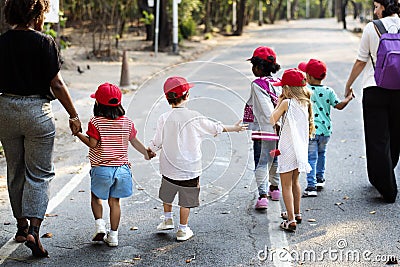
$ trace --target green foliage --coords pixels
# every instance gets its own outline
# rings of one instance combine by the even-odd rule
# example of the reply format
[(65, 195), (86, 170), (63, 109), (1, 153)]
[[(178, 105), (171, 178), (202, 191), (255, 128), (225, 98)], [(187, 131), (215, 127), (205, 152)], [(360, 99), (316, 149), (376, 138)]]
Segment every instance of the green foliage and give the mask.
[(204, 35), (204, 39), (207, 40), (212, 39), (213, 36), (212, 33), (207, 33)]
[(189, 18), (183, 21), (182, 22), (179, 26), (180, 32), (181, 33), (183, 38), (188, 39), (194, 35), (196, 34), (196, 30), (197, 26), (196, 22), (191, 18), (193, 17), (189, 17)]
[(140, 18), (140, 22), (144, 23), (146, 25), (151, 25), (153, 23), (154, 19), (154, 15), (151, 13), (146, 12), (148, 11), (144, 11), (142, 12), (144, 17)]
[(198, 0), (182, 0), (180, 4), (178, 5), (179, 11), (178, 9), (179, 15), (179, 17), (185, 20), (193, 17), (197, 17), (197, 14), (201, 11), (202, 7), (202, 1)]
[[(56, 33), (58, 32), (53, 29), (52, 28), (53, 23), (45, 23), (44, 29), (44, 33), (51, 36), (55, 39), (57, 39), (58, 34)], [(61, 38), (59, 40), (59, 44), (61, 49), (65, 49), (69, 47), (71, 44), (70, 42)]]
[(59, 21), (60, 27), (64, 28), (66, 27), (67, 17), (64, 16), (64, 12), (63, 11), (59, 11)]

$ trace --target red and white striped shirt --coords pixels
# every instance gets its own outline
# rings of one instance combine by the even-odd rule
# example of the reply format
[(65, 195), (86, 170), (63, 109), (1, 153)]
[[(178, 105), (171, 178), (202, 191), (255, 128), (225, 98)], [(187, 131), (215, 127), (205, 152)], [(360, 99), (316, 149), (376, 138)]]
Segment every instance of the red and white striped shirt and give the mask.
[(134, 127), (134, 122), (125, 116), (122, 116), (117, 119), (111, 120), (104, 117), (93, 117), (89, 120), (87, 135), (99, 141), (98, 145), (94, 148), (89, 148), (89, 157), (91, 166), (120, 166), (125, 164), (129, 164), (128, 157), (128, 146), (130, 140), (136, 137), (137, 131)]

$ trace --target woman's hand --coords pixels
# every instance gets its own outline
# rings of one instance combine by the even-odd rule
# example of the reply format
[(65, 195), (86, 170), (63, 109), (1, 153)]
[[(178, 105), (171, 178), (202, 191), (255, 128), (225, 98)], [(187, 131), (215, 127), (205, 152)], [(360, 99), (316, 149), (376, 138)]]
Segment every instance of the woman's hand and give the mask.
[(80, 123), (79, 117), (74, 117), (76, 118), (70, 118), (69, 121), (69, 126), (71, 130), (72, 134), (72, 135), (76, 135), (78, 132), (82, 132), (81, 121)]

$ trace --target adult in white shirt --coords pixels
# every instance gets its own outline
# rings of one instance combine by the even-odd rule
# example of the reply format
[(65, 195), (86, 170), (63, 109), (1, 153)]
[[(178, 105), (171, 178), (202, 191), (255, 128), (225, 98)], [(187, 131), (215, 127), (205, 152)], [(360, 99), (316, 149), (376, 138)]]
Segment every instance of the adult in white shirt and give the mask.
[[(374, 63), (377, 59), (377, 51), (379, 43), (379, 36), (374, 26), (373, 22), (369, 22), (364, 29), (357, 57), (345, 87), (345, 96), (351, 93), (350, 89), (353, 83), (364, 69), (364, 73), (362, 81), (363, 91), (363, 97), (362, 101), (367, 162), (367, 170), (370, 183), (376, 188), (383, 197), (386, 202), (391, 203), (395, 202), (397, 194), (397, 187), (394, 169), (398, 163), (400, 151), (400, 83), (399, 90), (391, 90), (382, 88), (377, 86), (374, 77)], [(400, 28), (400, 6), (397, 0), (374, 0), (374, 13), (382, 22), (386, 29), (390, 33), (397, 33)], [(400, 77), (396, 78), (400, 81)], [(373, 60), (371, 63), (371, 56)]]

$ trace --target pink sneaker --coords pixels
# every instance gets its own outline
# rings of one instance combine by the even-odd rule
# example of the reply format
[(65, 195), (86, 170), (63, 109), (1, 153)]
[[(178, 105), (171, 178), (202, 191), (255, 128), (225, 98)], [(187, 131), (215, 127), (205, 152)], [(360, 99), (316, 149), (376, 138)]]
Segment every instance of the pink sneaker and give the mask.
[(278, 189), (271, 191), (268, 192), (269, 195), (273, 201), (279, 201), (280, 197), (280, 190)]
[(268, 199), (266, 198), (259, 198), (256, 203), (255, 208), (256, 209), (267, 209), (268, 207)]

